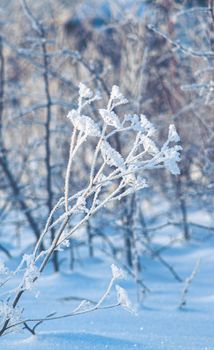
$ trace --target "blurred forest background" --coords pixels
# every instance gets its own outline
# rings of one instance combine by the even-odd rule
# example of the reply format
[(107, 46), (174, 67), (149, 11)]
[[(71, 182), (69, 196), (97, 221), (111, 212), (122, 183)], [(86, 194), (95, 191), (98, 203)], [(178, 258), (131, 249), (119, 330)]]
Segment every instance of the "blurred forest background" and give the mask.
[[(181, 138), (182, 150), (181, 176), (172, 176), (164, 170), (150, 172), (148, 180), (151, 187), (101, 211), (98, 216), (93, 217), (81, 231), (72, 238), (70, 247), (66, 247), (66, 260), (56, 251), (53, 258), (53, 269), (58, 272), (63, 264), (72, 269), (80, 262), (82, 250), (92, 257), (99, 251), (122, 263), (139, 284), (141, 280), (141, 256), (148, 255), (157, 258), (179, 281), (180, 277), (164, 259), (155, 239), (165, 230), (169, 233), (165, 246), (170, 246), (179, 241), (205, 240), (213, 233), (214, 177), (214, 8), (213, 1), (183, 1), (161, 0), (154, 1), (120, 0), (86, 0), (82, 1), (60, 0), (29, 1), (0, 0), (0, 223), (0, 255), (10, 258), (29, 250), (38, 238), (50, 211), (63, 192), (65, 171), (68, 157), (71, 127), (65, 117), (70, 109), (77, 107), (78, 87), (80, 80), (108, 98), (112, 84), (118, 85), (130, 103), (125, 108), (126, 114), (130, 110), (145, 114), (159, 129), (159, 142), (164, 139), (169, 124), (174, 123)], [(82, 188), (86, 181), (93, 152), (93, 144), (86, 144), (75, 164), (72, 182), (72, 191)], [(131, 140), (117, 137), (112, 141), (115, 148), (122, 152)], [(55, 236), (52, 228), (50, 240)], [(92, 104), (90, 112), (95, 113)]]

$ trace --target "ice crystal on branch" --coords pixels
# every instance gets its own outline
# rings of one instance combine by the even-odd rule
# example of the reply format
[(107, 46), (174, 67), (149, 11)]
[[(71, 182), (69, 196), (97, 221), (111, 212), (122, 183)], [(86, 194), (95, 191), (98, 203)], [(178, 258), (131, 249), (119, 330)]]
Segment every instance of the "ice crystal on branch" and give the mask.
[(120, 91), (119, 87), (115, 85), (113, 85), (111, 92), (111, 96), (110, 94), (111, 99), (119, 99), (119, 100), (124, 98)]
[(22, 261), (26, 263), (26, 269), (24, 274), (24, 278), (23, 289), (27, 290), (31, 290), (35, 281), (39, 276), (40, 274), (38, 268), (36, 267), (33, 255), (29, 255), (25, 254)]
[(0, 317), (3, 321), (4, 320), (10, 319), (13, 324), (14, 322), (14, 324), (20, 321), (21, 319), (21, 312), (19, 308), (14, 308), (7, 302), (2, 302), (1, 300), (0, 305)]
[(124, 160), (120, 153), (115, 150), (107, 141), (103, 141), (101, 147), (101, 152), (106, 163), (110, 165), (110, 166), (114, 166), (120, 169), (125, 169), (125, 165)]
[(90, 99), (93, 95), (93, 93), (85, 84), (81, 83), (79, 85), (79, 93), (80, 97), (87, 99)]
[(180, 170), (177, 164), (177, 162), (179, 162), (181, 160), (179, 151), (183, 148), (177, 144), (175, 147), (169, 148), (164, 151), (164, 156), (165, 156), (164, 160), (164, 164), (167, 170), (168, 170), (174, 175), (178, 175), (180, 174)]
[(84, 313), (84, 312), (89, 310), (93, 308), (94, 305), (89, 301), (87, 300), (82, 300), (79, 305), (75, 308), (73, 312), (74, 314), (77, 313), (77, 314), (80, 313)]
[(107, 125), (114, 126), (116, 128), (120, 128), (121, 126), (121, 124), (117, 115), (112, 111), (111, 111), (104, 109), (99, 109), (100, 114), (102, 117), (104, 121)]
[(70, 246), (70, 241), (66, 239), (64, 240), (63, 241), (60, 245), (59, 243), (59, 245), (55, 250), (59, 251), (63, 251), (65, 248), (69, 248)]
[(125, 104), (129, 102), (128, 101), (123, 95), (120, 91), (119, 87), (115, 85), (112, 88), (110, 98), (110, 100), (116, 101), (117, 105), (121, 104)]
[(153, 141), (148, 137), (146, 136), (142, 138), (142, 140), (145, 151), (152, 155), (154, 155), (158, 153), (159, 151), (157, 147), (154, 142), (155, 141)]
[(123, 308), (132, 313), (136, 313), (134, 307), (129, 299), (128, 295), (125, 289), (118, 285), (116, 285), (117, 297), (118, 302)]
[(128, 103), (128, 101), (123, 95), (120, 91), (119, 87), (115, 85), (112, 88), (108, 104), (107, 109), (111, 111), (116, 107), (124, 104)]
[(169, 129), (168, 138), (169, 142), (179, 142), (180, 140), (180, 138), (178, 134), (174, 125), (172, 123), (169, 127)]
[(98, 126), (93, 120), (93, 119), (87, 116), (83, 115), (79, 116), (76, 110), (71, 110), (68, 115), (67, 117), (68, 117), (76, 129), (82, 132), (87, 136), (87, 135), (91, 136), (95, 136), (99, 137), (101, 135), (100, 130)]
[(9, 269), (7, 268), (2, 260), (0, 260), (0, 275), (8, 275), (9, 273)]
[(124, 279), (126, 277), (125, 274), (122, 269), (118, 268), (115, 264), (112, 264), (111, 266), (112, 274), (112, 278), (113, 276), (114, 280), (119, 279)]
[(150, 137), (155, 135), (156, 130), (153, 124), (147, 119), (145, 115), (141, 114), (140, 117), (140, 124), (144, 132), (147, 132), (147, 136)]

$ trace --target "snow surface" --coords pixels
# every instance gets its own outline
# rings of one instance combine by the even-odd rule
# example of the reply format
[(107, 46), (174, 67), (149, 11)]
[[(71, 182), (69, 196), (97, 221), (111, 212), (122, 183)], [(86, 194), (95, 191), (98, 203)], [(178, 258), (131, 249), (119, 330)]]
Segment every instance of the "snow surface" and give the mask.
[[(99, 310), (92, 313), (56, 321), (49, 321), (38, 327), (36, 336), (32, 336), (26, 331), (17, 332), (0, 338), (0, 350), (97, 350), (129, 350), (133, 349), (146, 350), (214, 350), (214, 251), (213, 246), (214, 240), (212, 236), (203, 241), (194, 238), (190, 243), (183, 242), (164, 250), (162, 255), (175, 269), (183, 279), (189, 277), (199, 257), (200, 259), (200, 268), (189, 290), (186, 307), (180, 311), (178, 307), (181, 300), (181, 294), (184, 284), (177, 282), (168, 270), (157, 260), (145, 255), (142, 260), (143, 266), (143, 279), (150, 290), (141, 305), (137, 305), (136, 284), (130, 279), (120, 283), (127, 291), (131, 300), (135, 303), (138, 308), (137, 316), (132, 314), (120, 308), (105, 310)], [(22, 300), (22, 305), (25, 309), (25, 315), (32, 318), (43, 316), (55, 311), (60, 314), (67, 313), (77, 306), (80, 298), (96, 301), (105, 289), (111, 276), (111, 260), (106, 261), (100, 252), (100, 256), (91, 259), (85, 258), (81, 260), (81, 264), (76, 265), (74, 272), (65, 271), (53, 275), (50, 270), (41, 278), (37, 288), (40, 292), (39, 297), (35, 298), (32, 292), (27, 292)], [(113, 290), (107, 301), (113, 304), (116, 300), (116, 294)], [(161, 246), (162, 239), (161, 235), (157, 245)], [(203, 232), (199, 235), (203, 238)], [(166, 238), (162, 240), (166, 243)]]

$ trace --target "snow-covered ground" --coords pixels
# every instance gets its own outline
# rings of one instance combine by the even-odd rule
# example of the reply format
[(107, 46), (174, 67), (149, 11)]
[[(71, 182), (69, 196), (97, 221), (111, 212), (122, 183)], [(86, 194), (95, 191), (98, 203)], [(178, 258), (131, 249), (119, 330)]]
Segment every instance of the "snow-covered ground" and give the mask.
[[(137, 315), (132, 314), (121, 308), (117, 308), (105, 310), (99, 310), (89, 314), (43, 323), (37, 330), (37, 336), (31, 336), (29, 332), (24, 331), (11, 334), (0, 339), (0, 349), (5, 350), (100, 350), (108, 349), (113, 350), (129, 350), (133, 349), (148, 350), (214, 350), (214, 250), (213, 245), (214, 239), (211, 237), (204, 241), (193, 240), (189, 243), (180, 243), (165, 250), (162, 255), (166, 261), (172, 265), (180, 276), (184, 279), (190, 275), (196, 263), (200, 257), (200, 268), (191, 285), (187, 297), (187, 304), (182, 311), (178, 307), (181, 300), (181, 294), (184, 284), (177, 282), (168, 269), (156, 259), (152, 259), (146, 255), (143, 259), (143, 279), (149, 290), (140, 306), (137, 302), (136, 284), (130, 279), (119, 282), (127, 291), (130, 298), (137, 308)], [(81, 265), (76, 265), (74, 272), (62, 272), (54, 275), (47, 272), (41, 279), (37, 287), (40, 293), (37, 299), (30, 291), (22, 300), (22, 305), (25, 309), (25, 314), (29, 317), (38, 318), (56, 311), (61, 314), (70, 312), (79, 303), (79, 299), (88, 299), (95, 302), (105, 289), (111, 276), (110, 266), (112, 261), (107, 261), (101, 255), (92, 259), (86, 258), (82, 260)], [(106, 302), (113, 303), (116, 299), (116, 294), (113, 290)]]

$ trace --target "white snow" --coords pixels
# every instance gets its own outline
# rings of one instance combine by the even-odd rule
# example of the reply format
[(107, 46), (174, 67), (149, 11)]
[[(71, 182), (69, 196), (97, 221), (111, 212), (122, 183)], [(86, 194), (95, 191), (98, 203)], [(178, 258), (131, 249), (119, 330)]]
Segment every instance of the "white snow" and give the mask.
[[(165, 250), (163, 256), (176, 270), (183, 279), (190, 276), (199, 257), (200, 259), (200, 268), (190, 286), (187, 297), (187, 305), (180, 311), (178, 307), (180, 303), (184, 284), (177, 282), (165, 267), (158, 261), (147, 256), (143, 256), (143, 281), (151, 289), (140, 306), (137, 302), (136, 284), (130, 279), (120, 282), (121, 286), (125, 288), (131, 301), (137, 308), (137, 315), (130, 314), (120, 307), (106, 310), (100, 310), (87, 314), (45, 323), (38, 327), (36, 336), (29, 336), (28, 332), (19, 332), (2, 337), (0, 349), (5, 350), (70, 350), (101, 350), (105, 349), (116, 350), (136, 349), (145, 350), (214, 350), (213, 326), (214, 320), (214, 259), (213, 238), (206, 241), (176, 244), (175, 246)], [(39, 299), (35, 299), (32, 293), (27, 292), (22, 301), (22, 305), (25, 309), (25, 314), (29, 317), (35, 318), (45, 316), (54, 311), (60, 314), (68, 313), (84, 299), (94, 302), (102, 295), (111, 277), (111, 261), (104, 261), (101, 252), (99, 257), (90, 259), (86, 257), (82, 259), (81, 265), (76, 263), (75, 272), (64, 271), (54, 275), (49, 271), (41, 278), (37, 287), (40, 291)], [(116, 293), (112, 292), (108, 298), (109, 303), (116, 303)]]

